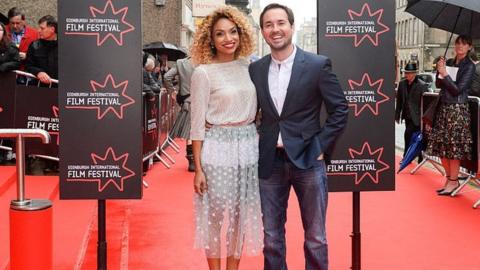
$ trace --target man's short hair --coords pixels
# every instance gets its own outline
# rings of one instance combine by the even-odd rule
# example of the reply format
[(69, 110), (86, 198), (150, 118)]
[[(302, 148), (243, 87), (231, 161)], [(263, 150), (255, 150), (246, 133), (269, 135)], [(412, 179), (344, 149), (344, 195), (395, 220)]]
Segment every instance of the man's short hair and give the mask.
[(272, 3), (272, 4), (267, 5), (263, 10), (260, 16), (260, 25), (262, 30), (263, 28), (263, 19), (264, 15), (268, 10), (275, 9), (283, 9), (287, 14), (289, 23), (292, 25), (294, 24), (294, 15), (292, 10), (288, 7), (287, 6), (276, 3)]
[(8, 19), (11, 19), (12, 17), (21, 16), (21, 19), (24, 20), (25, 20), (25, 15), (19, 8), (15, 7), (14, 7), (10, 9), (7, 14)]
[(42, 24), (42, 23), (46, 22), (46, 25), (50, 27), (54, 27), (55, 29), (55, 33), (57, 33), (57, 21), (54, 16), (49, 15), (45, 15), (39, 19), (38, 24)]

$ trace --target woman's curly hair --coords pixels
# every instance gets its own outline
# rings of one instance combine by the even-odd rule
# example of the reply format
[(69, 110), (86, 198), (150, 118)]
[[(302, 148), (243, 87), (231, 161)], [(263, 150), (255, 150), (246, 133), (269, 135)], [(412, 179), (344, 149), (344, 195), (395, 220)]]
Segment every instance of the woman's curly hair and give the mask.
[(221, 18), (225, 18), (233, 22), (237, 27), (239, 35), (240, 43), (235, 53), (235, 59), (248, 57), (253, 53), (255, 44), (254, 37), (250, 23), (245, 15), (235, 7), (229, 5), (218, 8), (205, 18), (200, 25), (199, 25), (195, 34), (193, 45), (191, 51), (192, 60), (196, 65), (203, 64), (207, 64), (211, 63), (215, 53), (211, 46), (213, 42), (212, 34), (215, 23)]

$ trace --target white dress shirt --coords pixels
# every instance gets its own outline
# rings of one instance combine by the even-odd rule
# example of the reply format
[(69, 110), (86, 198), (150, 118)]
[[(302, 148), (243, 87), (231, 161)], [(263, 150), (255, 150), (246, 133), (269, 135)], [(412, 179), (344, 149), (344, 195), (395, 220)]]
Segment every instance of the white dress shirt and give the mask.
[[(269, 68), (268, 79), (269, 91), (277, 111), (280, 116), (284, 105), (285, 99), (291, 76), (294, 60), (297, 49), (294, 44), (294, 49), (292, 53), (289, 57), (282, 61), (276, 60), (272, 55), (272, 60)], [(281, 132), (280, 132), (277, 143), (277, 147), (283, 147), (283, 143), (281, 135)]]

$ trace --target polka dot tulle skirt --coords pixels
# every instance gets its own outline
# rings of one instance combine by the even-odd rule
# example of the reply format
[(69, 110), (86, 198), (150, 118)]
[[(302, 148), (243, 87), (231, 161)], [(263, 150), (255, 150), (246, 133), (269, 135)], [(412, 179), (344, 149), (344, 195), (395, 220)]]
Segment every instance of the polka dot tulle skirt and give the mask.
[(213, 127), (206, 134), (201, 153), (202, 168), (207, 178), (208, 191), (202, 196), (196, 194), (194, 199), (196, 222), (195, 247), (204, 249), (208, 258), (234, 257), (239, 259), (243, 253), (247, 255), (258, 255), (263, 249), (263, 231), (259, 191), (258, 172), (258, 136), (254, 125), (238, 127)]

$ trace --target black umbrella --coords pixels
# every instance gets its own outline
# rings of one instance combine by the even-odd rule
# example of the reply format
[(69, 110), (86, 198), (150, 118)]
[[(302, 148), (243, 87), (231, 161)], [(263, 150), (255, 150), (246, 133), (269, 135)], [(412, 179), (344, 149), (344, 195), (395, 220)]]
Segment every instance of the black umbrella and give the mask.
[(179, 48), (173, 44), (164, 42), (154, 42), (144, 45), (143, 49), (144, 51), (156, 56), (157, 59), (161, 54), (166, 54), (168, 57), (168, 61), (175, 61), (179, 59), (184, 58), (187, 56), (186, 52)]
[(430, 27), (441, 29), (452, 33), (448, 45), (450, 44), (453, 34), (467, 35), (473, 38), (480, 38), (480, 0), (409, 0), (405, 11), (410, 13), (424, 22)]

